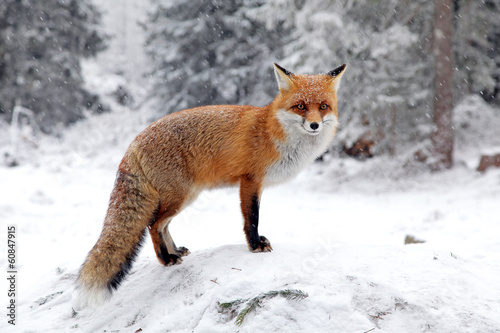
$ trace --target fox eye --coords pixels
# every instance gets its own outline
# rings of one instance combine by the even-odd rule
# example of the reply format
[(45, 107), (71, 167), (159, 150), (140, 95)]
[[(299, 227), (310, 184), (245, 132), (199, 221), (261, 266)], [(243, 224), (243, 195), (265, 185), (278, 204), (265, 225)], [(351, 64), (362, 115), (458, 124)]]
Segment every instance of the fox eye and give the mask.
[(328, 105), (326, 104), (321, 104), (320, 107), (321, 110), (326, 110), (328, 107)]
[(298, 104), (296, 107), (298, 108), (296, 109), (303, 110), (305, 109), (305, 105), (303, 104)]

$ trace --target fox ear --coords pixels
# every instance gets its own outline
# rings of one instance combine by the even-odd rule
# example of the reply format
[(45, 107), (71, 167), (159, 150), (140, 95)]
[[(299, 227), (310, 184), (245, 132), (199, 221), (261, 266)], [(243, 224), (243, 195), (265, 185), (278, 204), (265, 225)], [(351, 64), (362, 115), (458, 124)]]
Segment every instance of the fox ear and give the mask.
[(276, 78), (277, 79), (280, 91), (288, 91), (291, 87), (292, 83), (291, 77), (293, 74), (289, 71), (278, 65), (278, 64), (274, 63), (274, 70)]
[(344, 64), (327, 73), (327, 75), (331, 76), (333, 79), (334, 90), (337, 91), (340, 86), (340, 82), (343, 74), (345, 72), (346, 64)]

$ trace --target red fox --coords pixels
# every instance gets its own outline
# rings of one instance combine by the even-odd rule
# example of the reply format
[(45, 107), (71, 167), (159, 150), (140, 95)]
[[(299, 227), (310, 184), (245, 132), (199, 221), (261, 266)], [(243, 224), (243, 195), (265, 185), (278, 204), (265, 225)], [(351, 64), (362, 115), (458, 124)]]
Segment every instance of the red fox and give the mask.
[(313, 75), (296, 75), (274, 63), (274, 69), (280, 92), (269, 105), (262, 107), (231, 105), (205, 106), (182, 111), (165, 116), (153, 123), (139, 134), (131, 144), (120, 163), (101, 235), (83, 263), (77, 280), (75, 308), (94, 307), (106, 301), (129, 271), (148, 229), (159, 262), (166, 266), (180, 263), (189, 252), (185, 247), (177, 247), (171, 237), (168, 228), (173, 218), (194, 200), (202, 190), (240, 184), (241, 209), (244, 220), (244, 230), (249, 249), (253, 252), (267, 252), (273, 250), (267, 238), (258, 234), (260, 197), (264, 186), (280, 183), (291, 178), (325, 151), (335, 135), (338, 124), (337, 99), (336, 93), (346, 66), (345, 64), (325, 74)]

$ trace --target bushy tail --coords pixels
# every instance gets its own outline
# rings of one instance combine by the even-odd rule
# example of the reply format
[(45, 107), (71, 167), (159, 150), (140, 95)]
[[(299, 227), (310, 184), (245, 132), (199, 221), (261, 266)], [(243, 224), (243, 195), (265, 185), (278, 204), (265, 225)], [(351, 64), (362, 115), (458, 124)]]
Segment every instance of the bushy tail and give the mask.
[(142, 244), (147, 227), (157, 219), (159, 201), (157, 192), (152, 187), (141, 172), (131, 172), (130, 166), (123, 161), (118, 172), (101, 235), (87, 257), (81, 268), (76, 287), (77, 295), (74, 305), (75, 310), (87, 307), (95, 307), (103, 303), (110, 298), (113, 290), (117, 288), (125, 276), (130, 270), (133, 262)]

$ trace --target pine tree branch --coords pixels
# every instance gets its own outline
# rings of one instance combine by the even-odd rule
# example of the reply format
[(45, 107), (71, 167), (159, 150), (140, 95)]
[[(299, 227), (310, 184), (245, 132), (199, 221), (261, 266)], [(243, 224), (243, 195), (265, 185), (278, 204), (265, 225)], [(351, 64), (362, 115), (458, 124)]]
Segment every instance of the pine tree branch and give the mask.
[(237, 326), (241, 326), (244, 320), (249, 313), (254, 311), (257, 307), (261, 305), (262, 301), (266, 299), (270, 299), (279, 296), (283, 297), (288, 300), (300, 301), (309, 296), (308, 294), (300, 290), (294, 289), (284, 289), (286, 290), (272, 291), (262, 293), (255, 297), (251, 299), (241, 299), (229, 302), (219, 303), (219, 306), (224, 309), (230, 309), (238, 306), (241, 304), (246, 303), (246, 306), (239, 313), (236, 319), (235, 323)]
[(249, 301), (246, 306), (238, 315), (236, 319), (235, 323), (237, 326), (241, 326), (247, 314), (254, 311), (257, 306), (260, 306), (260, 304), (263, 298), (259, 298), (259, 296), (257, 296)]
[(241, 299), (230, 302), (220, 303), (219, 302), (219, 306), (223, 308), (228, 309), (232, 308), (233, 306), (237, 306), (248, 301), (250, 299)]

